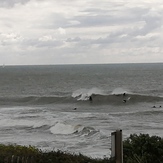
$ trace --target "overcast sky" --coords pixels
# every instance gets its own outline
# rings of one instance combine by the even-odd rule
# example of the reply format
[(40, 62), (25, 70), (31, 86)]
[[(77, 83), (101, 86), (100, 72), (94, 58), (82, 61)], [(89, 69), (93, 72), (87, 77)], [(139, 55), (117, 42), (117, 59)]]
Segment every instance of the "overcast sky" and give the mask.
[(97, 0), (0, 0), (0, 64), (24, 65), (33, 64), (78, 64), (101, 63), (111, 63), (156, 62), (163, 62), (163, 0)]

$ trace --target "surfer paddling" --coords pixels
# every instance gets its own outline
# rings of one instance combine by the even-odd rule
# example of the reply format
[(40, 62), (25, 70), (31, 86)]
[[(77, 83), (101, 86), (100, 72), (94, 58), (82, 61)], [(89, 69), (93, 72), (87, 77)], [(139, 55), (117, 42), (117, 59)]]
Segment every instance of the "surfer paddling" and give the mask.
[[(152, 108), (156, 108), (155, 104), (153, 107), (152, 105)], [(163, 107), (161, 106), (160, 104), (159, 108)]]

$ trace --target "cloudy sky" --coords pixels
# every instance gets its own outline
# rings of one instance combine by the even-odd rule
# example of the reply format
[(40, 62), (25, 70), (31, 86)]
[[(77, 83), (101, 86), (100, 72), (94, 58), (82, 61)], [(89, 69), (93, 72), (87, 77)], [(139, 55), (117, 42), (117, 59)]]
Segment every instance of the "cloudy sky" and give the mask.
[(37, 64), (77, 64), (100, 63), (116, 63), (163, 62), (163, 0), (97, 0), (0, 0), (0, 64), (20, 65)]

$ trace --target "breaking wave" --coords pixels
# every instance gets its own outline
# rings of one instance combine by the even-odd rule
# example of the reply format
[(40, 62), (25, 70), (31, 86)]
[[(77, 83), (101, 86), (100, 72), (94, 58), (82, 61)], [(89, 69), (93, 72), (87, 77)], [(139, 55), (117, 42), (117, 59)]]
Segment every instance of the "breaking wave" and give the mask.
[(79, 89), (73, 92), (72, 97), (77, 99), (79, 101), (85, 101), (90, 99), (88, 98), (94, 94), (107, 95), (107, 93), (100, 89), (96, 88), (91, 88), (93, 89)]
[(163, 97), (157, 96), (145, 95), (137, 94), (133, 94), (128, 91), (121, 90), (119, 89), (114, 91), (110, 93), (104, 91), (96, 88), (92, 88), (94, 89), (80, 89), (73, 92), (71, 96), (71, 94), (64, 96), (58, 96), (54, 95), (48, 96), (30, 96), (22, 97), (24, 96), (16, 97), (0, 97), (0, 105), (19, 105), (23, 106), (28, 105), (38, 105), (57, 104), (69, 104), (78, 103), (82, 104), (83, 103), (87, 104), (88, 102), (90, 103), (89, 99), (91, 95), (91, 100), (92, 104), (96, 105), (109, 104), (118, 105), (123, 103), (124, 102), (128, 102), (126, 103), (133, 104), (143, 102), (154, 102), (163, 101)]
[(114, 89), (111, 94), (114, 95), (116, 95), (125, 94), (123, 93), (127, 94), (131, 94), (131, 93), (128, 89), (120, 88), (121, 87)]
[(157, 96), (146, 95), (140, 94), (135, 94), (133, 93), (129, 90), (122, 88), (117, 88), (113, 90), (113, 91), (109, 93), (103, 90), (101, 90), (97, 88), (92, 88), (94, 89), (80, 89), (76, 91), (72, 94), (72, 97), (76, 99), (78, 101), (88, 101), (90, 98), (91, 96), (91, 102), (95, 104), (119, 104), (125, 102), (132, 104), (136, 103), (145, 102), (152, 102), (163, 101), (163, 97)]
[(93, 127), (85, 127), (79, 124), (77, 125), (66, 124), (64, 123), (59, 122), (57, 123), (53, 126), (50, 129), (51, 133), (54, 134), (68, 135), (69, 134), (77, 134), (81, 136), (81, 135), (84, 136), (90, 136), (100, 131), (95, 130)]

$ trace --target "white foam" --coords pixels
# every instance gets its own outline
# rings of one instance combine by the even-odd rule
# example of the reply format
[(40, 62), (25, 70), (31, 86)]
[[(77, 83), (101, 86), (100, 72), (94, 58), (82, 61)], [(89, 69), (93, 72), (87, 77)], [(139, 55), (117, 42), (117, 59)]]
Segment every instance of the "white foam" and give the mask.
[(51, 125), (55, 124), (51, 122), (50, 121), (37, 119), (38, 120), (34, 120), (18, 119), (12, 119), (4, 118), (6, 119), (1, 119), (0, 122), (0, 126), (3, 127), (12, 127), (17, 126), (22, 127), (20, 126), (29, 127), (36, 128), (41, 127), (47, 125), (51, 126)]
[(119, 88), (114, 89), (111, 94), (116, 95), (122, 94), (125, 93), (130, 93), (130, 91), (124, 88), (119, 87)]
[(7, 127), (19, 126), (23, 126), (32, 127), (35, 123), (35, 122), (28, 120), (21, 120), (7, 119), (4, 119), (0, 120), (0, 126)]
[(84, 100), (82, 101), (87, 100), (88, 100), (91, 95), (94, 94), (106, 95), (106, 93), (104, 92), (105, 91), (98, 88), (92, 88), (90, 89), (79, 89), (73, 92), (72, 97), (77, 98), (77, 100)]
[(73, 125), (57, 122), (59, 123), (57, 123), (52, 127), (50, 129), (51, 133), (56, 134), (65, 134), (65, 135), (74, 133), (75, 132), (79, 132), (80, 129), (81, 131), (83, 127), (80, 125)]
[(44, 121), (39, 121), (34, 124), (33, 127), (34, 128), (38, 128), (46, 125), (50, 125), (50, 121), (49, 124), (47, 121), (43, 120)]

